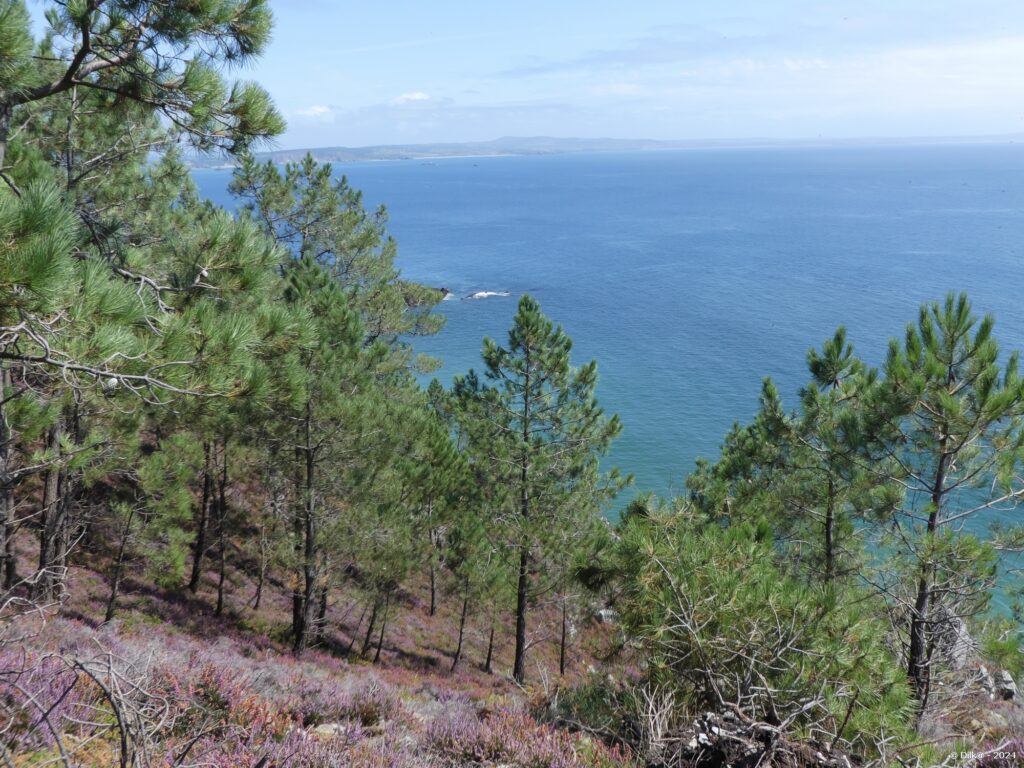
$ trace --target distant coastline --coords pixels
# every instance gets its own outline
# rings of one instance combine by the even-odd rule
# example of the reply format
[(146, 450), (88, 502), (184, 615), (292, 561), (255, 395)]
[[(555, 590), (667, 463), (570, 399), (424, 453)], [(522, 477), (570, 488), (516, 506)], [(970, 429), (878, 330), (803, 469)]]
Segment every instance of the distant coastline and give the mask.
[[(1007, 135), (897, 138), (875, 137), (844, 139), (817, 138), (784, 140), (762, 138), (736, 139), (678, 140), (535, 137), (503, 137), (489, 141), (448, 143), (283, 149), (257, 153), (257, 159), (281, 163), (298, 161), (309, 153), (319, 162), (348, 163), (383, 161), (414, 161), (589, 153), (634, 152), (681, 150), (800, 148), (831, 147), (990, 144), (1024, 144), (1024, 134)], [(185, 158), (190, 167), (214, 170), (235, 167), (222, 155), (192, 155)]]

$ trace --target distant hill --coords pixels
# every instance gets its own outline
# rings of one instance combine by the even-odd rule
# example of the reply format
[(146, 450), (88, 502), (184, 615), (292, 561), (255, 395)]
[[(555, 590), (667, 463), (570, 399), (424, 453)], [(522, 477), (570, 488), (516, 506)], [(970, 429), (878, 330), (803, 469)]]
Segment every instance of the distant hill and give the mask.
[[(301, 148), (258, 153), (256, 157), (283, 162), (298, 160), (310, 153), (321, 162), (358, 162), (378, 160), (397, 160), (443, 158), (468, 156), (482, 157), (521, 155), (563, 154), (577, 152), (602, 152), (677, 149), (697, 146), (696, 142), (622, 139), (588, 139), (545, 137), (504, 137), (493, 140), (476, 142), (365, 146), (367, 147), (341, 147)], [(194, 167), (211, 167), (225, 164), (223, 158), (215, 156), (198, 156), (187, 159)]]
[[(343, 147), (298, 148), (257, 153), (259, 159), (284, 163), (299, 160), (308, 153), (321, 162), (346, 163), (387, 160), (424, 160), (457, 157), (483, 157), (580, 153), (648, 151), (691, 149), (821, 146), (945, 144), (982, 143), (1018, 143), (1024, 141), (1021, 135), (1005, 136), (830, 139), (781, 140), (760, 138), (736, 139), (677, 140), (535, 137), (501, 137), (490, 141)], [(186, 159), (191, 166), (199, 168), (231, 165), (221, 156), (193, 156)]]

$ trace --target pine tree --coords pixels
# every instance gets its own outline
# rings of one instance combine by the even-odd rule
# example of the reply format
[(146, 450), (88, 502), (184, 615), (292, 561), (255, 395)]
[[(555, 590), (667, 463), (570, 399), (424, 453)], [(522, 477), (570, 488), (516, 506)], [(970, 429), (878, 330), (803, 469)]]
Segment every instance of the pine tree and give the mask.
[(13, 541), (16, 530), (14, 488), (19, 481), (44, 469), (39, 462), (25, 462), (18, 468), (16, 449), (20, 436), (39, 415), (35, 408), (29, 408), (21, 424), (17, 416), (18, 405), (36, 398), (24, 374), (16, 378), (12, 366), (17, 365), (24, 370), (46, 355), (27, 347), (38, 333), (42, 333), (47, 324), (37, 319), (53, 317), (72, 300), (71, 279), (75, 267), (68, 256), (78, 231), (73, 215), (53, 187), (43, 184), (32, 184), (19, 196), (0, 194), (0, 289), (4, 298), (0, 305), (0, 368), (4, 392), (0, 400), (0, 518), (4, 539), (4, 583), (9, 588), (13, 586), (17, 571)]
[(991, 315), (977, 321), (966, 294), (948, 295), (944, 302), (922, 306), (916, 326), (909, 326), (903, 343), (892, 340), (884, 370), (885, 378), (874, 399), (871, 429), (885, 442), (896, 469), (894, 479), (906, 488), (905, 500), (891, 522), (895, 567), (889, 572), (906, 575), (906, 595), (900, 583), (887, 583), (886, 591), (905, 617), (907, 670), (920, 703), (927, 704), (938, 635), (953, 622), (982, 611), (989, 601), (995, 576), (994, 558), (990, 546), (963, 530), (963, 523), (992, 508), (1011, 509), (1024, 495), (1019, 471), (1024, 445), (1024, 381), (1018, 372), (1018, 354), (1011, 354), (1001, 366)]
[(692, 499), (708, 516), (727, 522), (768, 520), (775, 529), (787, 566), (809, 578), (830, 584), (854, 574), (861, 563), (863, 547), (855, 526), (858, 521), (878, 520), (901, 499), (897, 483), (879, 481), (880, 471), (888, 463), (882, 447), (865, 434), (861, 424), (866, 401), (877, 384), (879, 374), (855, 357), (842, 327), (818, 349), (809, 349), (807, 357), (810, 380), (800, 393), (800, 410), (787, 414), (774, 381), (764, 379), (757, 417), (746, 427), (736, 425), (726, 437), (719, 460), (713, 465), (701, 461), (688, 482)]
[(153, 112), (160, 111), (183, 136), (200, 149), (222, 148), (238, 152), (254, 140), (281, 133), (284, 122), (272, 106), (266, 92), (251, 82), (226, 83), (220, 72), (224, 64), (240, 66), (259, 55), (270, 37), (271, 17), (266, 0), (220, 0), (197, 4), (174, 4), (120, 0), (90, 0), (74, 3), (53, 3), (46, 11), (51, 33), (48, 58), (57, 60), (42, 68), (36, 64), (29, 17), (21, 0), (0, 1), (0, 59), (4, 62), (0, 75), (0, 170), (4, 167), (11, 126), (18, 110), (41, 101), (93, 90), (146, 106)]
[(402, 280), (394, 264), (396, 245), (387, 235), (385, 212), (367, 213), (360, 195), (343, 180), (334, 182), (330, 165), (319, 165), (309, 157), (280, 171), (272, 163), (260, 164), (245, 156), (232, 184), (232, 190), (245, 201), (245, 217), (281, 248), (285, 303), (307, 313), (315, 339), (295, 360), (304, 374), (302, 403), (295, 412), (285, 408), (277, 411), (277, 434), (268, 435), (269, 444), (279, 446), (278, 457), (292, 452), (297, 465), (283, 475), (296, 483), (296, 514), (294, 522), (296, 583), (293, 616), (293, 639), (298, 653), (309, 643), (313, 605), (329, 584), (328, 545), (345, 516), (322, 506), (328, 495), (347, 508), (357, 507), (373, 485), (371, 468), (375, 460), (386, 469), (390, 450), (402, 442), (402, 418), (392, 411), (412, 398), (412, 370), (420, 365), (408, 344), (409, 335), (436, 332), (442, 321), (429, 311), (441, 298), (440, 292)]
[(597, 368), (593, 362), (575, 370), (570, 364), (571, 339), (542, 314), (539, 304), (530, 296), (522, 296), (505, 348), (486, 338), (483, 346), (486, 384), (473, 372), (456, 380), (455, 388), (465, 419), (476, 422), (467, 430), (471, 460), (486, 467), (503, 493), (496, 500), (494, 524), (501, 531), (517, 562), (517, 581), (514, 679), (521, 684), (525, 677), (528, 611), (532, 598), (533, 569), (551, 551), (556, 530), (582, 527), (576, 521), (597, 515), (602, 503), (620, 489), (622, 482), (616, 471), (601, 475), (599, 461), (621, 429), (617, 416), (605, 417), (596, 400)]
[[(94, 421), (102, 422), (105, 400), (128, 394), (151, 404), (194, 393), (238, 396), (252, 376), (248, 358), (256, 341), (248, 314), (231, 316), (221, 308), (234, 280), (249, 290), (253, 276), (273, 277), (258, 252), (275, 253), (253, 226), (213, 215), (188, 197), (187, 171), (171, 152), (150, 168), (149, 153), (183, 138), (201, 148), (237, 151), (284, 128), (264, 92), (254, 85), (236, 84), (229, 89), (218, 69), (228, 61), (242, 63), (259, 52), (269, 32), (270, 16), (263, 2), (216, 2), (188, 8), (111, 0), (53, 4), (47, 13), (48, 35), (36, 47), (22, 1), (0, 2), (0, 153), (1, 203), (14, 210), (16, 197), (49, 219), (40, 221), (38, 238), (23, 227), (4, 243), (31, 257), (10, 259), (14, 272), (0, 279), (10, 313), (1, 325), (0, 356), (5, 388), (18, 399), (31, 392), (50, 421), (39, 463), (22, 459), (21, 473), (0, 478), (4, 509), (9, 509), (13, 484), (31, 472), (43, 474), (40, 521), (39, 594), (48, 600), (57, 587), (80, 511), (73, 500), (81, 493), (90, 455), (97, 461)], [(0, 418), (6, 434), (4, 464), (8, 469), (31, 451), (6, 413), (16, 405), (10, 401)], [(196, 231), (211, 238), (200, 251), (188, 251)], [(34, 296), (38, 306), (7, 300), (9, 293)], [(8, 584), (16, 571), (11, 549), (4, 563)], [(14, 532), (8, 514), (4, 540), (10, 542)], [(41, 243), (49, 252), (45, 266), (39, 260)], [(49, 295), (47, 310), (37, 300)]]
[(442, 298), (440, 291), (403, 280), (394, 263), (398, 246), (387, 233), (387, 213), (383, 207), (371, 212), (365, 209), (361, 193), (351, 187), (343, 176), (335, 180), (331, 164), (319, 164), (308, 154), (300, 163), (288, 163), (281, 170), (272, 162), (260, 164), (246, 154), (235, 174), (230, 188), (244, 202), (244, 209), (253, 220), (294, 258), (307, 258), (328, 268), (360, 317), (366, 345), (382, 340), (394, 354), (403, 356), (399, 364), (408, 365), (413, 362), (408, 337), (435, 334), (443, 325), (443, 317), (430, 312)]

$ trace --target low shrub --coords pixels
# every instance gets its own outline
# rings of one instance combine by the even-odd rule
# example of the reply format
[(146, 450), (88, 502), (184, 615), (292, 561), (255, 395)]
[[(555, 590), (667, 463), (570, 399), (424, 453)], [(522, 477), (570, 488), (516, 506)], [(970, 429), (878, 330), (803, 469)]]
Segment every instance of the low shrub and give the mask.
[(481, 720), (464, 711), (443, 715), (434, 720), (428, 727), (426, 737), (428, 745), (435, 751), (451, 759), (472, 764), (483, 763), (500, 763), (523, 768), (590, 768), (594, 766), (622, 766), (631, 764), (628, 755), (617, 749), (610, 749), (590, 739), (545, 725), (539, 725), (526, 714), (500, 710)]
[(632, 517), (623, 525), (606, 567), (616, 575), (617, 603), (624, 631), (639, 641), (641, 654), (648, 660), (647, 684), (665, 702), (672, 701), (671, 713), (658, 708), (658, 716), (678, 719), (736, 704), (752, 719), (782, 725), (796, 738), (818, 738), (870, 754), (879, 735), (909, 734), (913, 708), (904, 670), (886, 644), (887, 628), (865, 596), (853, 587), (830, 589), (792, 578), (780, 567), (770, 526), (745, 522), (724, 528), (677, 511)]

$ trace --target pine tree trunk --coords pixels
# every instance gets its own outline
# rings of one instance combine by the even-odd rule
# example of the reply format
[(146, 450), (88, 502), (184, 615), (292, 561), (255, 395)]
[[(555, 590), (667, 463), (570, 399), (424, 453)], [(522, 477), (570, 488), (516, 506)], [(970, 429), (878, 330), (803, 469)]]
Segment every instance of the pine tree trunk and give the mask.
[[(436, 567), (435, 560), (437, 552), (437, 535), (434, 528), (430, 528), (429, 533), (429, 542), (430, 546), (429, 555), (430, 601), (429, 615), (432, 617), (436, 615), (437, 605), (436, 574)], [(427, 510), (428, 518), (432, 520), (433, 510), (433, 500), (429, 499), (427, 503)]]
[[(54, 559), (57, 577), (56, 590), (60, 598), (64, 596), (71, 552), (73, 534), (77, 535), (80, 521), (73, 513), (78, 496), (81, 476), (81, 471), (63, 466), (58, 476), (58, 498), (57, 503), (59, 508), (58, 523), (54, 533), (56, 541), (54, 549)], [(70, 435), (74, 451), (84, 447), (85, 440), (79, 404), (77, 400), (65, 415), (65, 429), (70, 426)]]
[(222, 442), (222, 471), (218, 489), (217, 516), (218, 550), (218, 576), (217, 599), (215, 615), (222, 615), (224, 607), (226, 572), (226, 555), (227, 545), (226, 538), (227, 516), (227, 501), (226, 492), (228, 481), (229, 468), (228, 457), (228, 439), (226, 435)]
[(57, 533), (56, 559), (62, 582), (60, 586), (63, 590), (71, 552), (73, 531), (77, 532), (76, 521), (72, 513), (72, 505), (78, 490), (77, 484), (69, 469), (62, 472), (60, 487), (61, 523)]
[(468, 592), (464, 597), (460, 620), (458, 634), (458, 640), (457, 647), (454, 654), (450, 672), (454, 673), (461, 658), (464, 641), (464, 631), (467, 617), (469, 602)]
[(303, 542), (304, 530), (303, 519), (304, 515), (300, 508), (296, 508), (292, 523), (294, 547), (295, 565), (292, 576), (292, 631), (293, 643), (297, 643), (299, 638), (303, 632), (303, 619), (304, 613), (302, 583), (302, 573), (301, 564), (304, 547)]
[(382, 647), (388, 618), (390, 603), (390, 598), (391, 594), (390, 591), (386, 593), (384, 610), (375, 654), (373, 661), (374, 665), (378, 663), (381, 655)]
[(191, 575), (188, 587), (193, 594), (197, 592), (201, 580), (202, 570), (202, 562), (206, 552), (207, 544), (208, 512), (211, 499), (212, 472), (211, 445), (207, 440), (204, 444), (204, 473), (202, 495), (196, 529), (196, 537), (194, 545)]
[(529, 553), (528, 548), (525, 544), (521, 546), (519, 568), (516, 611), (515, 650), (513, 670), (513, 678), (517, 683), (522, 684), (525, 678), (526, 624), (526, 615), (528, 595), (529, 561)]
[(129, 513), (121, 534), (118, 551), (111, 580), (111, 589), (106, 608), (104, 623), (110, 622), (114, 617), (116, 609), (116, 603), (122, 579), (126, 550), (135, 511), (133, 506)]
[(430, 591), (430, 600), (429, 615), (432, 617), (436, 615), (436, 571), (433, 559), (433, 554), (431, 554), (431, 558), (429, 571)]
[[(935, 565), (930, 556), (921, 564), (915, 600), (910, 624), (908, 658), (908, 674), (913, 684), (916, 698), (922, 705), (927, 700), (930, 684), (930, 665), (927, 652), (930, 617), (931, 594)], [(931, 504), (927, 526), (927, 547), (937, 532), (939, 516), (941, 511), (945, 493), (945, 480), (949, 457), (946, 450), (949, 435), (943, 434), (939, 442), (939, 459), (932, 489)]]
[(493, 659), (493, 654), (495, 631), (494, 619), (492, 618), (489, 633), (488, 645), (485, 662), (482, 670), (489, 674), (493, 673), (492, 663)]
[(12, 469), (12, 457), (13, 435), (7, 416), (7, 407), (4, 401), (11, 386), (10, 374), (6, 366), (0, 360), (0, 536), (2, 540), (0, 544), (0, 570), (4, 590), (12, 589), (17, 580), (17, 568), (15, 544), (15, 513), (11, 473)]
[(312, 403), (307, 400), (305, 427), (305, 446), (303, 450), (305, 461), (305, 479), (303, 525), (303, 573), (304, 587), (301, 599), (302, 606), (300, 631), (295, 635), (294, 652), (301, 655), (308, 643), (313, 618), (314, 600), (318, 585), (316, 536), (315, 479), (315, 448), (313, 444), (311, 429), (312, 421)]
[(258, 611), (260, 607), (265, 581), (267, 566), (267, 551), (268, 547), (266, 535), (266, 525), (264, 520), (260, 527), (260, 562), (256, 589), (253, 600), (253, 610)]
[(42, 523), (40, 535), (39, 576), (36, 591), (36, 597), (46, 604), (54, 599), (57, 586), (61, 582), (59, 548), (63, 523), (62, 516), (66, 508), (61, 503), (60, 492), (62, 476), (62, 470), (60, 466), (60, 443), (64, 428), (64, 420), (61, 414), (47, 432), (47, 449), (55, 454), (56, 458), (45, 473), (42, 506)]
[(559, 675), (564, 677), (566, 666), (567, 627), (567, 607), (564, 596), (562, 601), (561, 624), (560, 652), (559, 659)]
[(320, 589), (320, 595), (318, 611), (315, 626), (315, 630), (314, 641), (318, 643), (323, 641), (326, 636), (326, 618), (328, 607), (328, 590), (326, 585)]
[(834, 523), (835, 508), (835, 482), (833, 477), (829, 475), (824, 533), (825, 563), (825, 583), (832, 583), (835, 578)]
[(369, 621), (362, 645), (360, 656), (365, 656), (372, 644), (372, 636), (379, 610), (379, 601), (375, 596)]
[(364, 618), (370, 607), (367, 603), (364, 607), (356, 626), (353, 630), (351, 636), (350, 641), (346, 649), (345, 654), (347, 656), (351, 654)]
[(298, 580), (298, 574), (295, 578), (292, 597), (292, 624), (293, 650), (297, 642), (299, 637), (303, 632), (303, 605), (301, 587)]
[[(517, 590), (515, 645), (513, 672), (513, 679), (521, 685), (525, 681), (526, 619), (530, 557), (528, 538), (529, 533), (524, 533), (524, 539), (520, 544), (520, 557)], [(530, 501), (528, 484), (529, 472), (531, 403), (530, 396), (531, 379), (530, 356), (527, 351), (526, 359), (523, 392), (522, 453), (520, 473), (520, 512), (524, 527), (528, 527), (530, 514)]]
[(0, 169), (4, 168), (5, 159), (10, 130), (11, 119), (13, 111), (13, 105), (7, 100), (0, 102)]
[(221, 616), (224, 608), (226, 572), (226, 555), (225, 534), (220, 526), (218, 553), (218, 577), (217, 594), (215, 612), (215, 616)]
[(78, 108), (77, 87), (73, 87), (69, 90), (70, 102), (66, 119), (65, 136), (65, 161), (66, 189), (69, 193), (74, 186), (75, 166), (74, 138), (73, 136)]

